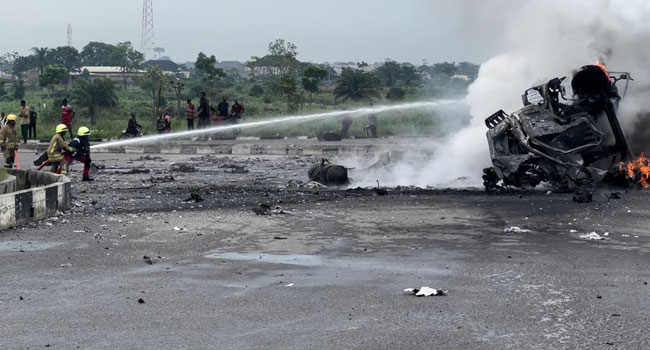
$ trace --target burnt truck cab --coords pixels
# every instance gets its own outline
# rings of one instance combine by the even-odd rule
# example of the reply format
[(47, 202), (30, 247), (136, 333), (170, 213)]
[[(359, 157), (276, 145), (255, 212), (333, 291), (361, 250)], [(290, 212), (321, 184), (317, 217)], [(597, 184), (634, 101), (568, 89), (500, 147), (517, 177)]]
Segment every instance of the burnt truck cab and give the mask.
[(615, 111), (621, 99), (616, 83), (625, 80), (623, 97), (631, 78), (629, 73), (609, 72), (600, 65), (588, 65), (580, 68), (571, 79), (572, 98), (567, 98), (566, 93), (567, 86), (566, 77), (553, 79), (542, 85), (533, 87), (525, 91), (522, 97), (524, 107), (510, 115), (501, 110), (486, 118), (488, 144), (493, 167), (484, 169), (483, 181), (487, 190), (495, 190), (507, 187), (532, 188), (543, 182), (550, 183), (555, 189), (573, 191), (590, 187), (614, 175), (620, 163), (628, 161), (630, 152)]

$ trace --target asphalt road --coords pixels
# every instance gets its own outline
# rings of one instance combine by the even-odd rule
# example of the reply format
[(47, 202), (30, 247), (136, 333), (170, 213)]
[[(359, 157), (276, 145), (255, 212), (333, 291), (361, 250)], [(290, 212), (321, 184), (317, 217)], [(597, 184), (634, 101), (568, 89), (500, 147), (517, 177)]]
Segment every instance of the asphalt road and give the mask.
[[(649, 349), (650, 337), (646, 331), (650, 316), (650, 234), (648, 230), (650, 195), (640, 190), (621, 194), (621, 199), (608, 199), (611, 190), (602, 190), (591, 204), (574, 204), (569, 195), (539, 192), (489, 195), (479, 191), (424, 190), (408, 188), (390, 189), (388, 195), (378, 197), (372, 189), (339, 190), (299, 187), (294, 180), (303, 180), (310, 160), (298, 157), (211, 157), (191, 160), (186, 157), (151, 155), (161, 159), (109, 154), (95, 157), (103, 170), (95, 171), (95, 183), (79, 183), (79, 166), (73, 167), (74, 209), (56, 218), (0, 232), (0, 349), (402, 349)], [(448, 296), (417, 297), (403, 293), (402, 289), (423, 286), (448, 290)], [(286, 213), (259, 217), (250, 209), (260, 203), (281, 206)], [(195, 167), (195, 172), (176, 171), (172, 162), (184, 162)], [(605, 240), (590, 240), (580, 237), (593, 231)], [(203, 202), (187, 201), (192, 193), (200, 194)], [(528, 232), (503, 232), (512, 226)]]

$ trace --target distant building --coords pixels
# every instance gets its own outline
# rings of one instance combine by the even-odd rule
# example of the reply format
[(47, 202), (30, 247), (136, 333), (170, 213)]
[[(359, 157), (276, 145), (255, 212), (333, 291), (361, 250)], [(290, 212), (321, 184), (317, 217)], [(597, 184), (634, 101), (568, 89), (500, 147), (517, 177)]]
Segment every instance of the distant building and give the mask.
[(266, 56), (257, 58), (249, 61), (244, 69), (248, 76), (267, 77), (280, 76), (287, 73), (301, 64), (300, 62), (294, 58), (288, 58), (283, 56), (273, 55), (266, 55)]
[(155, 66), (161, 69), (162, 72), (168, 75), (176, 74), (180, 74), (186, 77), (190, 76), (189, 75), (189, 71), (185, 67), (178, 64), (170, 60), (162, 59), (155, 60), (150, 60), (143, 63), (142, 68), (147, 71), (150, 68)]
[(377, 65), (373, 64), (369, 64), (359, 67), (359, 65), (353, 62), (335, 62), (329, 65), (334, 71), (338, 75), (340, 75), (344, 69), (348, 69), (359, 70), (366, 72), (372, 72), (377, 69)]
[(456, 74), (452, 76), (451, 75), (450, 80), (462, 80), (468, 82), (469, 82), (472, 80), (468, 75)]
[(144, 74), (145, 70), (138, 70), (131, 72), (123, 73), (121, 67), (117, 66), (84, 66), (77, 72), (71, 72), (72, 79), (75, 79), (87, 73), (90, 79), (105, 78), (109, 79), (116, 82), (124, 82), (124, 76), (126, 73), (127, 78), (131, 78), (138, 77)]
[(9, 79), (13, 79), (13, 75), (7, 71), (1, 71), (0, 69), (0, 79), (9, 80)]
[(247, 64), (237, 61), (223, 61), (215, 63), (215, 67), (223, 70), (227, 74), (233, 75), (234, 73), (238, 74), (243, 77), (247, 77), (248, 73)]

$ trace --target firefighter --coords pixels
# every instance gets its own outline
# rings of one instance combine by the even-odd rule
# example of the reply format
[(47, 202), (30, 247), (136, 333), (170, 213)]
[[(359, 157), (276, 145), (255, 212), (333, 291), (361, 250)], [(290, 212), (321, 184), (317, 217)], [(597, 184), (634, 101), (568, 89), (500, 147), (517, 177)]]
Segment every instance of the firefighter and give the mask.
[(94, 181), (94, 179), (90, 178), (90, 163), (91, 165), (89, 136), (91, 133), (87, 127), (83, 126), (78, 129), (77, 137), (72, 140), (68, 145), (76, 150), (73, 154), (65, 153), (64, 156), (68, 164), (71, 164), (73, 160), (76, 160), (83, 163), (84, 165), (82, 176), (82, 181)]
[(56, 133), (52, 138), (48, 147), (47, 152), (48, 161), (51, 166), (51, 172), (55, 173), (59, 173), (62, 175), (67, 176), (68, 168), (68, 163), (65, 159), (64, 152), (74, 153), (75, 149), (67, 145), (63, 136), (69, 131), (67, 126), (64, 124), (60, 124), (56, 126)]
[(14, 164), (15, 158), (15, 152), (18, 148), (20, 141), (15, 127), (17, 119), (16, 115), (10, 113), (6, 118), (7, 124), (3, 126), (0, 130), (0, 148), (3, 154), (5, 162), (4, 167), (7, 168), (12, 168)]

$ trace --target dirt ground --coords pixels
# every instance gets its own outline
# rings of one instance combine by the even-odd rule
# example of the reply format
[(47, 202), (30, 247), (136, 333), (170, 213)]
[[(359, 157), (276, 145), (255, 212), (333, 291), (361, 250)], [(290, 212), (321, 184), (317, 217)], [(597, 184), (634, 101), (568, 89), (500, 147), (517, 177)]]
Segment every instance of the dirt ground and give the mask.
[[(523, 192), (490, 195), (478, 190), (431, 190), (412, 188), (390, 188), (387, 195), (377, 195), (373, 189), (328, 189), (305, 185), (307, 170), (313, 160), (305, 157), (208, 156), (97, 154), (93, 171), (96, 182), (80, 183), (80, 165), (73, 166), (73, 208), (57, 217), (0, 232), (0, 349), (145, 349), (390, 349), (413, 348), (486, 349), (650, 349), (650, 336), (645, 332), (650, 316), (650, 234), (648, 230), (650, 196), (644, 191), (621, 192), (618, 196), (603, 188), (588, 205), (573, 203), (569, 195)], [(424, 286), (446, 290), (447, 296), (415, 297), (402, 290)]]

